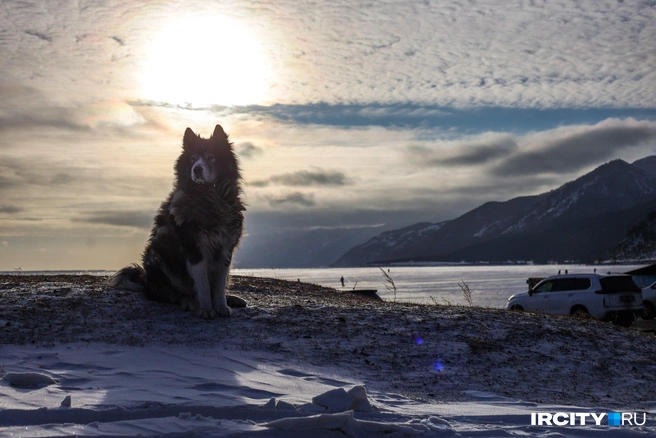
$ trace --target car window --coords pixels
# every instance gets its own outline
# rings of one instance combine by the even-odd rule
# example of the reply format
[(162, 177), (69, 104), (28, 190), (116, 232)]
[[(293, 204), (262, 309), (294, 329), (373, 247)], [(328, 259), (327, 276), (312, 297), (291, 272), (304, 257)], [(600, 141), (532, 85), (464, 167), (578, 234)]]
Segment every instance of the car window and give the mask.
[(601, 284), (603, 293), (608, 293), (627, 292), (631, 291), (636, 292), (641, 292), (641, 290), (635, 283), (631, 277), (627, 275), (617, 276), (610, 276), (599, 279)]
[(540, 293), (541, 292), (549, 292), (552, 290), (553, 282), (551, 281), (545, 281), (537, 286), (534, 290), (534, 292)]
[(585, 290), (591, 288), (591, 282), (589, 278), (559, 278), (552, 280), (546, 281), (542, 283), (534, 289), (534, 292), (559, 292), (564, 291)]
[(591, 280), (588, 278), (576, 278), (575, 290), (586, 290), (590, 288), (591, 286)]
[(554, 284), (551, 291), (553, 292), (568, 291), (574, 290), (576, 286), (576, 278), (567, 278), (561, 279), (554, 280)]

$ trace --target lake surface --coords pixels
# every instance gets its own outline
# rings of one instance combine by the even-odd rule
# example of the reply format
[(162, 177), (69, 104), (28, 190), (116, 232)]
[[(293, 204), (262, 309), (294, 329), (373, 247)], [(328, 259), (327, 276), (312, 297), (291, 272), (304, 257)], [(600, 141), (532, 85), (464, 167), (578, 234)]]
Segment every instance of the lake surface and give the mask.
[[(530, 277), (545, 277), (557, 274), (559, 270), (564, 274), (566, 270), (570, 273), (593, 273), (595, 269), (599, 273), (622, 273), (644, 265), (538, 265), (474, 266), (457, 265), (453, 266), (389, 267), (389, 274), (396, 286), (396, 300), (429, 304), (436, 302), (443, 304), (467, 304), (458, 283), (467, 283), (471, 292), (474, 305), (498, 308), (505, 308), (509, 296), (529, 290), (526, 281)], [(341, 290), (356, 288), (361, 289), (377, 289), (379, 294), (383, 299), (391, 301), (395, 299), (394, 293), (385, 289), (386, 280), (379, 268), (368, 267), (364, 268), (281, 269), (233, 269), (232, 273), (236, 275), (266, 277), (319, 284)], [(343, 275), (346, 286), (341, 286), (340, 279)]]
[[(529, 277), (546, 277), (560, 273), (593, 273), (595, 269), (599, 273), (622, 273), (645, 265), (514, 265), (490, 266), (452, 265), (447, 266), (395, 267), (386, 268), (396, 287), (396, 294), (386, 289), (386, 280), (380, 269), (375, 267), (357, 268), (278, 269), (234, 269), (230, 272), (236, 275), (266, 277), (317, 284), (341, 290), (352, 289), (376, 289), (383, 300), (413, 302), (427, 304), (435, 303), (461, 305), (468, 304), (458, 283), (466, 283), (469, 287), (474, 305), (486, 307), (505, 308), (509, 296), (529, 290), (526, 281)], [(29, 272), (2, 272), (3, 274), (26, 275), (32, 274), (51, 275), (58, 274), (81, 275), (111, 275), (115, 271), (47, 271)], [(343, 275), (346, 286), (341, 286), (340, 279)]]

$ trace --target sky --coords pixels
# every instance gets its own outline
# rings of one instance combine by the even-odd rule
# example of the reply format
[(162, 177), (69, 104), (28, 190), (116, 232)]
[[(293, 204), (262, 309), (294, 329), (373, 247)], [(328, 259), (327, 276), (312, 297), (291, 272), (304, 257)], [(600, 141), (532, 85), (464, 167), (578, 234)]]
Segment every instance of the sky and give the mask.
[(115, 269), (139, 260), (158, 206), (172, 190), (174, 160), (180, 152), (185, 127), (208, 137), (218, 122), (230, 136), (241, 162), (247, 211), (247, 239), (286, 230), (364, 226), (452, 219), (483, 203), (549, 191), (617, 157), (630, 162), (656, 152), (656, 1), (536, 1), (476, 0), (413, 1), (188, 0), (30, 1), (4, 0), (0, 5), (0, 270), (83, 269)]

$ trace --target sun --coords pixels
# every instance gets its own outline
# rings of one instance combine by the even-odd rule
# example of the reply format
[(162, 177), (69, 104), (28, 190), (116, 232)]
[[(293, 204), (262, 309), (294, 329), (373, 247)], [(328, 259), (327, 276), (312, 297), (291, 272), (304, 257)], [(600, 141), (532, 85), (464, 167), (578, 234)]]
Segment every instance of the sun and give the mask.
[(267, 99), (268, 79), (269, 69), (260, 43), (252, 32), (238, 22), (219, 17), (196, 17), (179, 18), (162, 29), (153, 41), (152, 46), (149, 52), (143, 77), (143, 92), (146, 99), (161, 102), (184, 105), (199, 106), (217, 105), (222, 106), (235, 106), (262, 103)]

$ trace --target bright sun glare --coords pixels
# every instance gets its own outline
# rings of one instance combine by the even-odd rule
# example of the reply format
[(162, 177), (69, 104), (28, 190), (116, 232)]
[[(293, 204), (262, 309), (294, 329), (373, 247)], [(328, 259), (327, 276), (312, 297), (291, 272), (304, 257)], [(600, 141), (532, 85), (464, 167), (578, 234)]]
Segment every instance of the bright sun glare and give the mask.
[(143, 89), (146, 99), (177, 104), (190, 104), (194, 106), (216, 105), (229, 106), (261, 103), (266, 100), (268, 67), (259, 42), (249, 30), (236, 22), (219, 17), (190, 17), (179, 19), (163, 29), (154, 40), (149, 55), (144, 76)]

